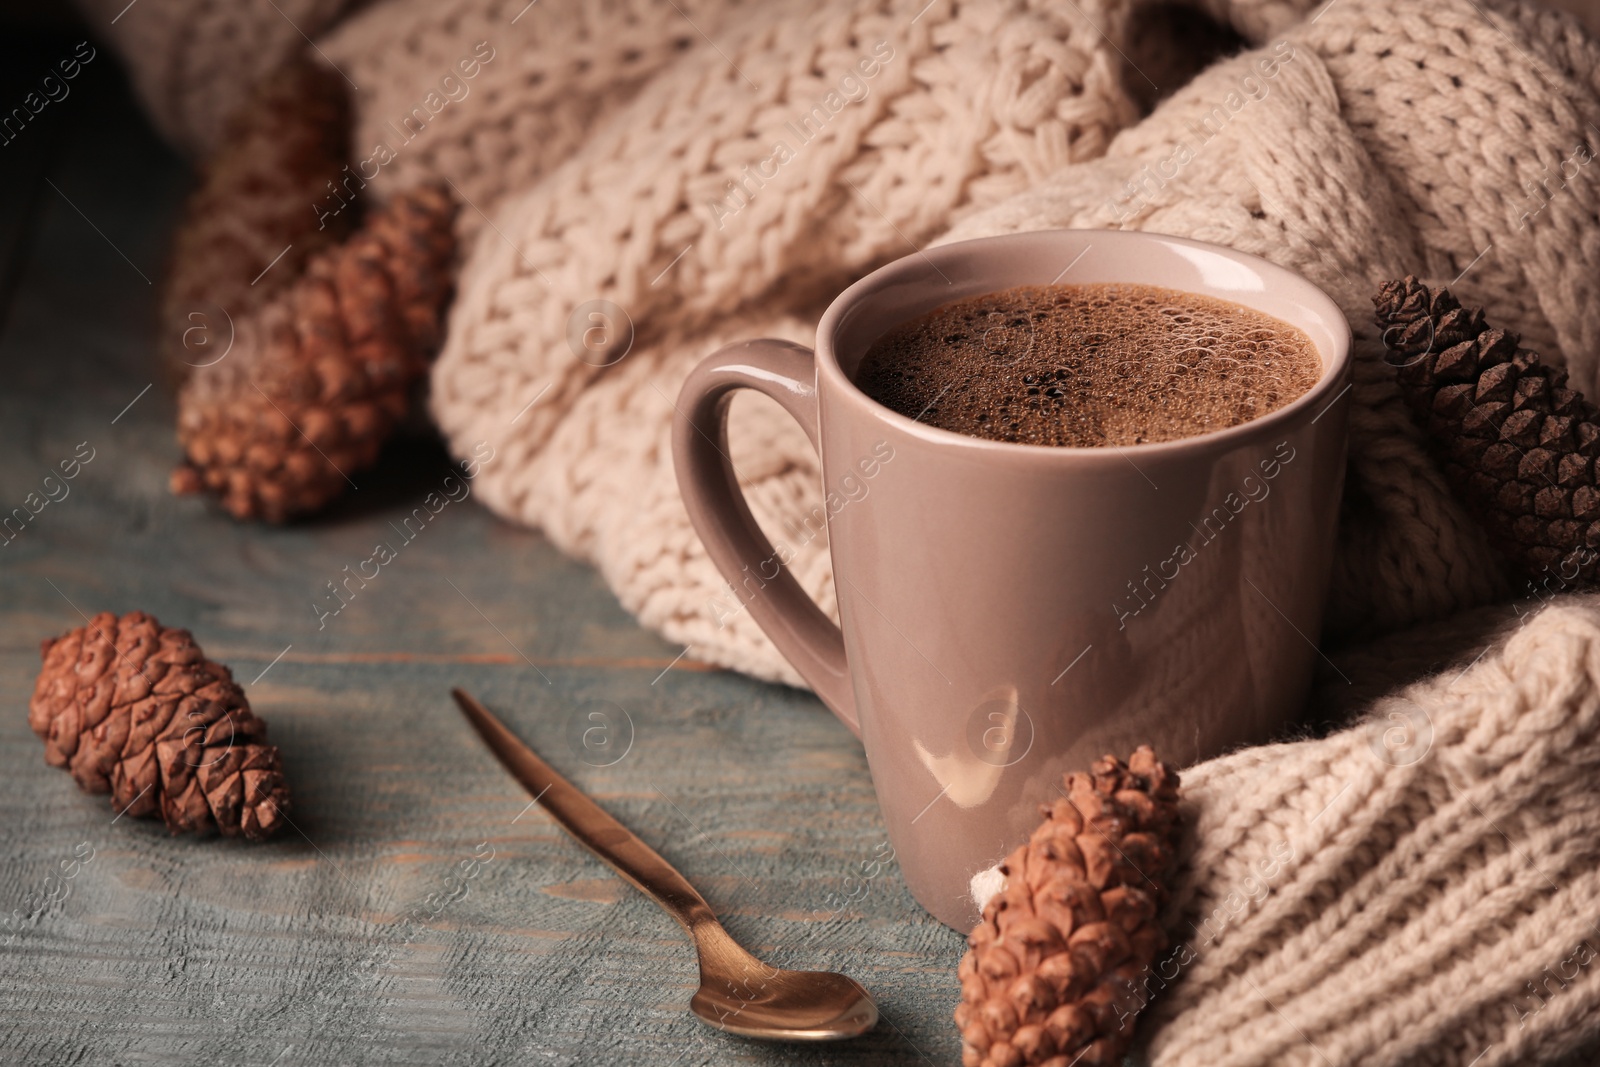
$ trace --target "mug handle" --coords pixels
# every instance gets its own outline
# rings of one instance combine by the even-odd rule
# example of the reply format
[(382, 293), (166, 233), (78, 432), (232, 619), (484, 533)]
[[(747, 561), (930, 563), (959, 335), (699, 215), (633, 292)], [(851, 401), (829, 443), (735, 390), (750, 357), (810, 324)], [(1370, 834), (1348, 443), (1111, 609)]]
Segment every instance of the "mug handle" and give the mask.
[(727, 345), (702, 361), (691, 372), (680, 391), (673, 428), (673, 453), (678, 486), (692, 523), (721, 574), (733, 586), (767, 636), (835, 715), (859, 738), (860, 728), (840, 629), (820, 609), (777, 558), (776, 550), (757, 524), (738, 484), (728, 452), (727, 415), (733, 392), (746, 387), (773, 399), (798, 422), (820, 455), (815, 358), (811, 349), (783, 340), (761, 339)]

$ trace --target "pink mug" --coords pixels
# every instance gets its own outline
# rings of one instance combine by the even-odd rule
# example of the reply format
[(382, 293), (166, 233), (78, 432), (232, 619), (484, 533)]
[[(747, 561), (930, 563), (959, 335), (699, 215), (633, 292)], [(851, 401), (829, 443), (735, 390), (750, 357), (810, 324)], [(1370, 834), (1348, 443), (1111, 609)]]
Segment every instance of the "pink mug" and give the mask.
[[(935, 247), (879, 268), (835, 298), (818, 325), (815, 351), (775, 339), (726, 346), (700, 363), (683, 384), (673, 436), (677, 479), (690, 516), (711, 557), (773, 642), (827, 705), (863, 742), (891, 842), (912, 895), (939, 920), (964, 932), (975, 923), (985, 874), (1038, 825), (1040, 805), (1058, 796), (1062, 773), (1149, 742), (1168, 763), (1182, 765), (1267, 738), (1294, 718), (1308, 687), (1329, 577), (1344, 468), (1350, 367), (1348, 322), (1333, 301), (1306, 279), (1259, 258), (1199, 242), (1139, 232), (1056, 230), (1014, 234)], [(892, 327), (954, 299), (1064, 278), (1072, 283), (1139, 282), (1230, 300), (1297, 326), (1313, 340), (1324, 366), (1317, 384), (1286, 406), (1245, 424), (1174, 441), (1124, 447), (1055, 448), (978, 439), (917, 422), (876, 403), (857, 388), (851, 376), (870, 344)], [(727, 457), (727, 401), (741, 387), (765, 393), (798, 421), (820, 454), (823, 485), (845, 501), (826, 520), (841, 625), (834, 625), (780, 564), (787, 557), (754, 522)]]

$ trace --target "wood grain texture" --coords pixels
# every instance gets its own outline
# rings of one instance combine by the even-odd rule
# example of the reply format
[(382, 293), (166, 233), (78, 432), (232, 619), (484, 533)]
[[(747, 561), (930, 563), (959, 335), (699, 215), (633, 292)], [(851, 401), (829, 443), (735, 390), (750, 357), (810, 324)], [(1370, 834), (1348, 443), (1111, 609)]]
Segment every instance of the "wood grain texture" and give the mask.
[[(205, 503), (168, 496), (165, 476), (177, 459), (170, 398), (157, 377), (152, 332), (164, 243), (187, 179), (181, 165), (153, 142), (111, 69), (58, 106), (61, 153), (27, 158), (55, 183), (17, 181), (0, 232), (35, 217), (0, 337), (0, 514), (19, 504), (83, 440), (96, 451), (63, 500), (46, 505), (0, 553), (0, 910), (17, 928), (0, 927), (0, 1064), (678, 1063), (941, 1064), (959, 1061), (952, 1022), (961, 939), (915, 907), (892, 864), (879, 870), (885, 840), (864, 758), (850, 735), (809, 695), (709, 669), (635, 625), (592, 572), (468, 501), (446, 507), (408, 544), (394, 528), (450, 470), (447, 455), (427, 437), (401, 443), (329, 517), (281, 530), (235, 524)], [(45, 763), (25, 720), (41, 639), (82, 624), (82, 614), (138, 608), (192, 631), (210, 655), (230, 665), (282, 751), (294, 796), (293, 829), (267, 845), (173, 839), (157, 824), (121, 817)], [(757, 1045), (708, 1030), (686, 1011), (697, 978), (690, 944), (671, 920), (564, 836), (506, 775), (464, 723), (448, 695), (459, 684), (489, 703), (525, 739), (685, 872), (749, 949), (781, 967), (840, 969), (874, 992), (885, 1019), (872, 1035), (844, 1045), (807, 1048)], [(397, 558), (321, 625), (315, 603), (381, 540), (397, 547)], [(11, 64), (26, 76), (52, 59), (33, 47)]]

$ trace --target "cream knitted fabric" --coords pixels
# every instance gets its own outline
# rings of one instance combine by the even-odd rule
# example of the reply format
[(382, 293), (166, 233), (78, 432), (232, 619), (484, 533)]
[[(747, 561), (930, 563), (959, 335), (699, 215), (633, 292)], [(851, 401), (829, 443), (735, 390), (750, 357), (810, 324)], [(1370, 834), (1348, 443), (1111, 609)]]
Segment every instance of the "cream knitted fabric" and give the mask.
[(191, 154), (203, 157), (219, 145), (229, 116), (245, 102), (253, 85), (362, 0), (189, 0), (131, 4), (126, 0), (75, 0), (92, 32), (108, 36), (128, 67), (133, 83), (155, 124), (167, 139)]
[[(707, 562), (678, 500), (667, 445), (672, 398), (689, 366), (720, 342), (770, 333), (805, 342), (826, 298), (859, 274), (948, 230), (946, 239), (1056, 225), (1153, 229), (1231, 244), (1300, 270), (1336, 296), (1359, 332), (1351, 468), (1329, 632), (1432, 618), (1505, 592), (1496, 564), (1426, 458), (1377, 353), (1366, 299), (1383, 278), (1416, 270), (1494, 307), (1495, 315), (1593, 391), (1599, 324), (1581, 311), (1593, 301), (1600, 239), (1593, 182), (1572, 181), (1541, 211), (1525, 189), (1557, 172), (1595, 124), (1596, 47), (1569, 18), (1517, 5), (1448, 0), (1392, 11), (1377, 0), (1343, 0), (1304, 20), (1310, 0), (1203, 3), (1263, 47), (1208, 71), (1135, 127), (1121, 51), (1142, 17), (1129, 0), (1064, 5), (993, 2), (869, 6), (628, 1), (531, 7), (516, 0), (390, 0), (353, 15), (318, 46), (358, 86), (356, 158), (390, 147), (370, 195), (430, 177), (447, 178), (469, 204), (458, 224), (474, 241), (434, 382), (434, 414), (458, 451), (486, 438), (516, 460), (485, 474), (484, 500), (598, 566), (628, 608), (703, 659), (798, 683)], [(776, 410), (744, 397), (735, 404), (733, 453), (759, 519), (775, 531), (796, 525), (818, 495), (816, 463), (802, 435)], [(620, 307), (637, 333), (627, 358), (602, 372), (577, 358), (570, 342), (581, 306), (600, 297)], [(803, 545), (794, 570), (827, 611), (833, 602), (824, 537)], [(482, 43), (492, 57), (466, 82), (451, 72)]]
[[(1399, 20), (1374, 0), (1344, 0), (1301, 25), (1283, 5), (1228, 9), (1237, 25), (1252, 32), (1289, 25), (1285, 37), (1211, 70), (1103, 151), (1109, 133), (1130, 117), (1106, 37), (1127, 33), (1124, 5), (1055, 13), (987, 5), (934, 5), (921, 18), (823, 7), (788, 16), (764, 8), (728, 22), (717, 49), (689, 53), (665, 70), (534, 188), (509, 198), (495, 232), (483, 232), (464, 271), (450, 338), (435, 373), (434, 413), (458, 449), (481, 438), (502, 441), (515, 458), (482, 487), (491, 507), (541, 527), (563, 548), (596, 562), (628, 608), (703, 658), (793, 682), (793, 674), (743, 615), (734, 617), (678, 503), (666, 443), (673, 395), (687, 368), (720, 341), (772, 332), (804, 341), (822, 299), (850, 278), (960, 218), (948, 239), (1054, 225), (1145, 227), (1230, 244), (1298, 269), (1333, 293), (1362, 334), (1349, 499), (1331, 619), (1334, 629), (1432, 618), (1505, 591), (1479, 533), (1444, 490), (1376, 357), (1367, 298), (1381, 279), (1415, 270), (1457, 284), (1464, 297), (1492, 300), (1496, 313), (1592, 389), (1597, 321), (1589, 315), (1600, 258), (1593, 186), (1576, 183), (1525, 227), (1523, 185), (1559, 166), (1595, 120), (1596, 48), (1568, 18), (1516, 6), (1487, 14), (1466, 0), (1409, 8)], [(817, 487), (810, 449), (780, 415), (737, 404), (733, 453), (762, 521), (780, 529), (808, 510)], [(769, 159), (790, 123), (878, 38), (895, 50), (866, 91), (760, 187), (729, 195), (745, 164)], [(566, 342), (573, 308), (598, 296), (622, 306), (639, 329), (632, 353), (603, 375), (576, 358)], [(808, 543), (796, 568), (821, 603), (832, 602), (823, 543)], [(762, 72), (759, 93), (740, 75), (750, 67)], [(1277, 57), (1270, 79), (1256, 64)]]
[[(659, 0), (612, 0), (530, 6), (526, 0), (391, 0), (351, 17), (319, 44), (324, 54), (362, 88), (352, 148), (358, 160), (370, 159), (381, 144), (393, 150), (393, 159), (368, 169), (376, 197), (430, 180), (448, 179), (469, 207), (458, 214), (458, 230), (463, 238), (474, 235), (508, 192), (528, 190), (550, 167), (576, 152), (586, 137), (671, 60), (702, 41), (701, 33), (716, 33), (740, 0), (676, 0), (677, 10)], [(478, 61), (473, 77), (462, 77), (462, 61)]]
[(1511, 637), (1479, 658), (1455, 643), (1463, 662), (1377, 702), (1366, 722), (1323, 740), (1251, 748), (1183, 771), (1187, 852), (1172, 910), (1175, 947), (1151, 971), (1152, 1015), (1145, 1029), (1151, 1067), (1244, 1067), (1248, 1065), (1515, 1065), (1544, 1062), (1591, 1042), (1600, 1028), (1600, 808), (1594, 789), (1600, 770), (1600, 598), (1572, 598), (1520, 625), (1509, 605), (1492, 609)]
[[(502, 477), (484, 489), (490, 507), (540, 526), (561, 547), (595, 561), (629, 609), (706, 658), (768, 677), (798, 680), (745, 615), (735, 614), (690, 528), (675, 489), (667, 441), (676, 390), (690, 365), (719, 341), (776, 332), (801, 340), (827, 296), (873, 265), (908, 251), (961, 213), (998, 201), (1074, 160), (1097, 156), (1134, 113), (1118, 80), (1115, 54), (1086, 17), (1052, 4), (935, 5), (924, 12), (835, 3), (760, 9), (729, 19), (714, 48), (688, 52), (594, 130), (578, 151), (530, 190), (513, 196), (479, 239), (462, 273), (451, 333), (434, 378), (434, 414), (450, 439), (492, 440), (511, 458)], [(749, 403), (737, 406), (733, 448), (759, 517), (770, 524), (798, 523), (818, 488), (815, 461), (797, 428)], [(639, 332), (629, 356), (603, 374), (577, 358), (567, 342), (574, 308), (598, 297), (615, 302)], [(796, 571), (825, 605), (831, 602), (824, 538), (802, 549)]]

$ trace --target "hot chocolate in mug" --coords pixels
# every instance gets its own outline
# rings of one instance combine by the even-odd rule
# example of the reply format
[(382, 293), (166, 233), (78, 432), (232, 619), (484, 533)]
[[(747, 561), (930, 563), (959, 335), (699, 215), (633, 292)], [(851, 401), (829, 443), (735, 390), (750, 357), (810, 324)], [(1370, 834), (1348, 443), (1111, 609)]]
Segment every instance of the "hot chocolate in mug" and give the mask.
[[(775, 645), (832, 711), (862, 739), (891, 842), (912, 895), (939, 920), (965, 932), (979, 919), (971, 882), (1028, 837), (1069, 771), (1147, 743), (1176, 767), (1269, 737), (1293, 718), (1308, 688), (1329, 577), (1344, 468), (1350, 368), (1348, 323), (1332, 300), (1306, 279), (1257, 257), (1194, 241), (1137, 232), (1054, 230), (942, 245), (883, 266), (838, 295), (819, 322), (815, 351), (774, 339), (729, 345), (704, 360), (683, 384), (674, 431), (674, 456), (682, 497), (710, 556)], [(1300, 397), (1252, 421), (1177, 440), (1120, 447), (1051, 447), (983, 439), (936, 428), (882, 407), (857, 388), (851, 377), (870, 345), (893, 327), (965, 296), (1056, 283), (1141, 283), (1232, 301), (1300, 328), (1316, 346), (1322, 376)], [(799, 422), (820, 455), (823, 486), (852, 498), (846, 507), (824, 509), (841, 624), (835, 626), (791, 577), (744, 501), (727, 456), (726, 405), (738, 388), (767, 394)], [(869, 494), (845, 494), (871, 470)]]

